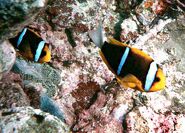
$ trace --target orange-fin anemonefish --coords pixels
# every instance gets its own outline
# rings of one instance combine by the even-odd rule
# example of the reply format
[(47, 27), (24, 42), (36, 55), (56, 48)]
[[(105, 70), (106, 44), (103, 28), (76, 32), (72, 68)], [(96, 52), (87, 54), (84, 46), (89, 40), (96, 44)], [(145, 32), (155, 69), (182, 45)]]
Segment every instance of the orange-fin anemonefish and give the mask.
[(95, 30), (93, 30), (88, 32), (91, 39), (101, 50), (100, 51), (100, 55), (105, 63), (111, 71), (115, 74), (117, 79), (119, 83), (125, 87), (129, 87), (140, 91), (147, 92), (152, 92), (161, 90), (165, 88), (165, 77), (162, 70), (156, 62), (148, 55), (142, 51), (136, 48), (131, 47), (124, 43), (118, 41), (112, 38), (107, 38), (107, 41), (104, 41), (104, 38), (102, 26), (101, 25)]
[(51, 53), (49, 48), (49, 44), (45, 43), (45, 41), (35, 32), (31, 29), (26, 27), (26, 28), (23, 29), (16, 37), (9, 39), (10, 43), (12, 43), (15, 48), (19, 50), (18, 53), (22, 54), (21, 55), (29, 60), (41, 63), (48, 62), (50, 61), (51, 57)]

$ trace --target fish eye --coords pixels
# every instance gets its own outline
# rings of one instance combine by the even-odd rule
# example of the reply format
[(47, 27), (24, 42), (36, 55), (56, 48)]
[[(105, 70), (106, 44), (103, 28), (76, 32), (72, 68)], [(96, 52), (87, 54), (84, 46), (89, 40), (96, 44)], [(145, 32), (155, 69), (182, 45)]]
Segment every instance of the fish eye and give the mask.
[(158, 78), (157, 76), (155, 79), (156, 82), (159, 82), (160, 80), (159, 76)]
[(46, 51), (42, 51), (41, 56), (42, 57), (46, 55)]

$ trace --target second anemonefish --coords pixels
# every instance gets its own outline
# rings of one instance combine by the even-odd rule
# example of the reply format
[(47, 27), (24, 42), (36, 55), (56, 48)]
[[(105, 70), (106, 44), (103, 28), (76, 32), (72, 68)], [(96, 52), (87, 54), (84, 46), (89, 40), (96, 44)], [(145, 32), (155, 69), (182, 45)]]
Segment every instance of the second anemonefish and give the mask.
[(45, 41), (35, 32), (31, 29), (29, 28), (25, 28), (15, 37), (8, 40), (13, 44), (13, 46), (20, 51), (17, 52), (21, 54), (21, 55), (29, 60), (41, 63), (48, 62), (50, 61), (51, 57), (51, 53), (49, 48), (49, 44), (45, 43)]
[(107, 38), (108, 41), (104, 41), (103, 31), (101, 26), (100, 26), (95, 30), (89, 31), (89, 35), (93, 42), (101, 49), (100, 51), (100, 55), (105, 63), (111, 71), (115, 74), (117, 79), (119, 83), (125, 87), (129, 87), (140, 91), (147, 92), (152, 92), (161, 90), (165, 88), (165, 78), (164, 74), (162, 70), (156, 62), (148, 55), (142, 51), (136, 48), (131, 47), (124, 43), (118, 41), (112, 38)]

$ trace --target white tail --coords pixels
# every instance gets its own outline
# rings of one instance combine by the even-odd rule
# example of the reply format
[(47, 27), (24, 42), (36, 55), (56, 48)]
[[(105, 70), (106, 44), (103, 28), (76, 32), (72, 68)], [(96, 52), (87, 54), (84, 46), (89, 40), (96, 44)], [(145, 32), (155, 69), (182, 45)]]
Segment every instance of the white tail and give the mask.
[(90, 37), (97, 47), (102, 48), (103, 44), (104, 44), (104, 40), (103, 29), (101, 25), (102, 24), (100, 24), (97, 29), (89, 31), (88, 32), (88, 33)]

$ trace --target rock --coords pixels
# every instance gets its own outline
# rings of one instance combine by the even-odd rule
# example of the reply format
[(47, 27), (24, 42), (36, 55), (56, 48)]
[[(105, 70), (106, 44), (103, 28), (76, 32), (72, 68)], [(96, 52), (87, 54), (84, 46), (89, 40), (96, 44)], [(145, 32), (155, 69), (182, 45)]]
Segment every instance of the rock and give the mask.
[(25, 84), (24, 91), (26, 94), (30, 102), (30, 106), (34, 108), (39, 109), (40, 107), (40, 95), (43, 91), (44, 93), (44, 89), (41, 83), (36, 83), (32, 82), (30, 83), (26, 85)]
[(41, 83), (42, 85), (46, 90), (42, 90), (42, 91), (47, 93), (48, 97), (49, 95), (50, 97), (55, 95), (57, 90), (57, 86), (60, 82), (60, 72), (58, 71), (46, 64), (35, 63), (33, 62), (28, 62), (25, 60), (17, 58), (14, 66), (13, 67), (13, 71), (22, 75), (23, 77), (23, 81), (25, 85), (37, 83)]
[[(102, 19), (104, 14), (107, 14), (106, 18), (108, 15), (111, 19), (106, 22), (113, 27), (113, 23), (111, 23), (116, 17), (112, 14), (110, 13), (114, 13), (111, 10), (115, 8), (114, 4), (116, 4), (112, 1), (106, 2), (104, 0), (99, 2), (100, 1), (95, 1), (91, 0), (87, 1), (88, 0), (82, 0), (76, 1), (78, 0), (63, 1), (57, 0), (55, 1), (50, 2), (48, 8), (42, 14), (38, 19), (37, 21), (42, 22), (46, 22), (51, 26), (54, 31), (61, 31), (66, 28), (68, 29), (72, 29), (75, 33), (77, 32), (82, 33), (86, 32), (90, 29), (88, 28), (91, 27), (95, 24), (99, 24), (99, 23)], [(99, 12), (100, 7), (101, 8), (101, 12)], [(47, 23), (42, 23), (45, 24)], [(110, 28), (112, 27), (107, 27)]]
[(135, 108), (133, 111), (129, 112), (127, 116), (126, 117), (126, 126), (127, 124), (126, 132), (140, 132), (144, 133), (153, 132), (180, 132), (184, 130), (185, 128), (184, 126), (185, 118), (184, 114), (175, 114), (171, 112), (166, 112), (163, 114), (161, 113), (159, 114), (155, 112), (149, 107), (138, 107), (140, 108)]
[[(78, 84), (79, 88), (74, 90), (72, 93), (72, 96), (76, 99), (76, 103), (73, 104), (73, 108), (75, 109), (75, 114), (81, 113), (80, 112), (84, 109), (88, 109), (95, 101), (96, 100), (98, 91), (100, 91), (100, 86), (97, 85), (96, 82), (87, 82), (86, 84), (84, 83), (80, 83)], [(84, 102), (85, 101), (87, 102)]]
[(29, 97), (31, 106), (35, 107), (36, 108), (40, 108), (40, 109), (53, 115), (56, 116), (63, 121), (64, 121), (64, 116), (62, 111), (56, 103), (50, 97), (54, 96), (56, 94), (58, 87), (57, 87), (60, 82), (60, 72), (58, 71), (46, 64), (35, 63), (33, 62), (28, 62), (25, 60), (17, 58), (16, 62), (13, 68), (13, 71), (20, 74), (23, 78), (23, 82), (25, 86), (25, 89), (24, 89), (28, 97)]
[(39, 10), (43, 8), (46, 5), (47, 1), (48, 0), (31, 0), (33, 1), (27, 0), (23, 0), (25, 1), (19, 0), (9, 0), (3, 1), (5, 0), (0, 0), (0, 40), (5, 40), (14, 36), (15, 36), (17, 31), (21, 31), (23, 27), (31, 22), (32, 22), (35, 17), (39, 12)]
[(82, 112), (77, 115), (78, 117), (77, 121), (74, 126), (73, 129), (74, 132), (93, 132), (110, 133), (123, 132), (123, 130), (122, 123), (115, 119), (110, 115), (110, 113), (115, 104), (115, 103), (111, 94), (107, 96), (101, 92), (99, 92), (95, 101), (88, 109), (84, 109)]
[(10, 41), (2, 41), (4, 42), (0, 43), (0, 81), (3, 75), (4, 74), (8, 73), (12, 67), (15, 61), (16, 57), (16, 53), (13, 47), (9, 42)]
[[(169, 24), (166, 26), (169, 31), (170, 36), (171, 40), (169, 41), (171, 41), (169, 47), (174, 47), (175, 53), (175, 54), (178, 58), (179, 59), (181, 60), (178, 65), (178, 67), (177, 65), (179, 71), (181, 71), (185, 73), (185, 56), (184, 58), (185, 46), (184, 44), (185, 40), (185, 23), (184, 25), (185, 18), (183, 18), (179, 19), (179, 20)], [(175, 44), (177, 45), (174, 45)]]
[[(158, 16), (166, 12), (166, 6), (160, 8), (164, 3), (160, 4), (159, 0), (155, 1), (154, 5), (151, 4), (151, 0), (127, 1), (115, 0), (117, 1), (105, 0), (96, 1), (92, 0), (73, 0), (67, 1), (56, 0), (50, 1), (48, 6), (30, 26), (38, 30), (42, 38), (51, 44), (52, 61), (48, 64), (40, 64), (26, 61), (21, 59), (17, 59), (13, 70), (17, 72), (22, 76), (25, 86), (27, 94), (31, 100), (30, 104), (39, 109), (40, 91), (44, 91), (47, 95), (41, 95), (42, 109), (49, 112), (54, 115), (57, 114), (64, 116), (66, 122), (74, 132), (109, 132), (113, 133), (120, 132), (147, 132), (152, 131), (175, 132), (175, 130), (184, 131), (184, 116), (185, 102), (184, 81), (185, 77), (183, 67), (179, 67), (183, 60), (183, 27), (183, 21), (180, 25), (174, 25), (174, 20), (167, 16)], [(123, 88), (113, 80), (116, 77), (108, 69), (98, 53), (98, 48), (92, 43), (87, 35), (87, 31), (98, 26), (101, 21), (107, 37), (118, 33), (118, 39), (125, 41), (130, 45), (146, 52), (163, 68), (167, 80), (166, 88), (162, 91), (150, 93), (141, 93), (135, 90)], [(164, 28), (169, 24), (170, 28)], [(179, 21), (180, 16), (173, 16), (178, 18)], [(60, 69), (57, 72), (54, 68)], [(181, 19), (184, 17), (182, 14)]]
[[(138, 97), (133, 97), (135, 102), (135, 106), (133, 110), (127, 115), (126, 121), (127, 121), (126, 125), (127, 132), (137, 132), (135, 131), (144, 132), (172, 132), (176, 131), (175, 124), (180, 125), (183, 123), (185, 110), (184, 110), (185, 99), (184, 101), (185, 95), (184, 89), (185, 87), (185, 78), (184, 67), (179, 67), (184, 61), (184, 51), (183, 47), (184, 37), (184, 31), (183, 20), (180, 16), (179, 20), (175, 21), (176, 22), (170, 21), (166, 22), (162, 21), (147, 33), (142, 36), (144, 43), (138, 42), (134, 47), (141, 48), (145, 51), (148, 51), (153, 58), (161, 65), (166, 75), (166, 88), (162, 91), (151, 93), (143, 93)], [(142, 116), (143, 117), (139, 117), (141, 112), (137, 112), (141, 110), (140, 109), (144, 112)], [(180, 126), (178, 131), (181, 131), (185, 128), (182, 126)], [(154, 32), (160, 29), (162, 28), (158, 35)], [(146, 42), (144, 37), (149, 37)], [(180, 122), (177, 124), (176, 120)], [(138, 108), (139, 105), (139, 110)]]
[(12, 72), (10, 72), (5, 76), (3, 76), (2, 80), (0, 80), (0, 110), (4, 108), (19, 107), (25, 106), (29, 106), (30, 104), (30, 102), (23, 90), (22, 84), (22, 80), (19, 74), (16, 74)]
[[(107, 132), (122, 132), (130, 127), (135, 127), (136, 131), (132, 128), (135, 133), (137, 130), (147, 132), (152, 129), (152, 127), (148, 127), (144, 118), (139, 119), (136, 123), (127, 124), (127, 119), (125, 120), (130, 112), (135, 111), (138, 107), (151, 107), (151, 110), (163, 116), (167, 112), (178, 112), (183, 113), (184, 96), (183, 81), (183, 73), (178, 71), (175, 67), (177, 66), (177, 57), (171, 56), (167, 51), (169, 36), (169, 32), (166, 34), (163, 30), (165, 26), (174, 21), (171, 19), (163, 19), (153, 12), (164, 13), (165, 7), (160, 11), (156, 8), (152, 9), (151, 6), (149, 10), (141, 4), (137, 12), (138, 14), (127, 14), (128, 19), (121, 18), (125, 20), (120, 21), (118, 13), (115, 10), (115, 5), (119, 8), (118, 2), (107, 1), (103, 0), (99, 1), (72, 1), (66, 3), (66, 1), (56, 1), (52, 3), (34, 25), (39, 26), (42, 32), (43, 29), (43, 36), (51, 42), (52, 48), (53, 59), (51, 62), (52, 66), (61, 70), (61, 84), (58, 95), (55, 99), (59, 105), (64, 108), (64, 113), (67, 123), (72, 127), (73, 131), (80, 132)], [(97, 26), (101, 20), (107, 35), (113, 35), (117, 30), (113, 30), (115, 24), (120, 23), (119, 31), (120, 30), (124, 39), (121, 40), (126, 41), (135, 47), (143, 50), (155, 59), (164, 70), (167, 78), (167, 86), (165, 90), (153, 93), (140, 93), (131, 89), (126, 89), (118, 86), (107, 85), (110, 91), (102, 91), (107, 82), (111, 82), (115, 76), (108, 70), (98, 54), (98, 49), (94, 48), (94, 44), (90, 43), (89, 39), (85, 31), (97, 27)], [(71, 45), (68, 38), (72, 38), (65, 34), (66, 29), (71, 29), (73, 38), (75, 43), (75, 46)], [(129, 3), (126, 3), (129, 7), (127, 11), (129, 13), (132, 7)], [(96, 90), (97, 87), (91, 83), (95, 83), (100, 86), (100, 89)], [(134, 6), (138, 6), (139, 2), (132, 5)], [(136, 111), (136, 116), (139, 115), (139, 111)], [(168, 50), (173, 53), (173, 49)], [(48, 27), (53, 27), (50, 29), (46, 28)], [(139, 13), (142, 16), (137, 16)], [(85, 27), (81, 26), (82, 23)], [(158, 8), (160, 5), (156, 5)], [(64, 7), (61, 10), (60, 7)]]
[(5, 109), (1, 111), (0, 124), (0, 132), (5, 133), (15, 132), (19, 133), (34, 132), (48, 133), (46, 132), (59, 133), (66, 133), (70, 132), (69, 127), (59, 119), (47, 113), (45, 113), (38, 109), (34, 109), (30, 107), (16, 107), (18, 108)]
[(29, 106), (29, 105), (35, 108), (40, 108), (44, 111), (56, 116), (62, 120), (65, 119), (62, 117), (64, 117), (61, 111), (54, 101), (45, 94), (41, 94), (43, 90), (42, 84), (37, 83), (33, 84), (30, 83), (24, 86), (24, 89), (23, 86), (23, 82), (20, 75), (12, 72), (11, 71), (5, 75), (0, 82), (0, 99), (1, 103), (0, 106), (0, 110), (6, 108), (18, 107)]

